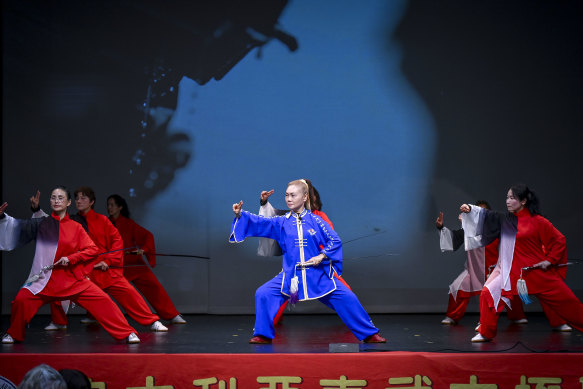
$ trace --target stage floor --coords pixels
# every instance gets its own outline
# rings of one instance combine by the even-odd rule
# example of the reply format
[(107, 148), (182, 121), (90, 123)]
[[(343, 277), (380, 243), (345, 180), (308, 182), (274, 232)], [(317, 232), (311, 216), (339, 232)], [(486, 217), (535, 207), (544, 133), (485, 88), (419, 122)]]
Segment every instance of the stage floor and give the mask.
[[(169, 353), (223, 353), (227, 354), (248, 353), (329, 353), (332, 348), (342, 347), (335, 344), (347, 344), (354, 349), (359, 342), (334, 314), (311, 314), (307, 315), (287, 314), (276, 328), (276, 337), (272, 345), (252, 345), (247, 342), (252, 334), (254, 315), (184, 315), (188, 323), (184, 325), (169, 325), (168, 333), (153, 333), (129, 320), (139, 332), (141, 344), (131, 345), (115, 341), (98, 325), (85, 325), (80, 323), (81, 315), (70, 316), (69, 328), (65, 331), (44, 331), (43, 327), (49, 323), (51, 317), (44, 315), (35, 316), (30, 324), (25, 342), (0, 346), (0, 353)], [(576, 331), (565, 333), (552, 331), (543, 315), (530, 313), (528, 317), (529, 323), (522, 326), (512, 323), (502, 316), (499, 323), (499, 334), (493, 342), (474, 344), (470, 341), (479, 318), (478, 314), (467, 314), (457, 326), (440, 325), (443, 315), (431, 314), (383, 314), (371, 315), (372, 320), (387, 340), (387, 344), (358, 344), (358, 352), (401, 351), (455, 353), (497, 352), (504, 353), (583, 352), (583, 333)], [(0, 332), (5, 332), (9, 324), (9, 316), (3, 315), (0, 319)]]

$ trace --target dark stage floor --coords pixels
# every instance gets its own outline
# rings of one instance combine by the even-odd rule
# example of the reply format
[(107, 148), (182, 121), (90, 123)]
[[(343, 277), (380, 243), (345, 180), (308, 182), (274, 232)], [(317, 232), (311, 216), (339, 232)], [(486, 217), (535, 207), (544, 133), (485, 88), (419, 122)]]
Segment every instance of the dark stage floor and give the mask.
[[(50, 316), (37, 315), (31, 323), (24, 343), (0, 346), (0, 352), (7, 353), (230, 353), (330, 353), (330, 345), (339, 343), (354, 344), (359, 342), (335, 315), (311, 315), (288, 314), (276, 328), (277, 334), (272, 345), (251, 345), (247, 343), (251, 336), (254, 320), (253, 315), (186, 315), (187, 325), (169, 325), (169, 333), (153, 333), (130, 321), (139, 332), (142, 342), (133, 346), (113, 340), (99, 325), (86, 326), (79, 322), (81, 316), (70, 316), (69, 328), (65, 331), (46, 332), (42, 328), (50, 322)], [(358, 346), (360, 352), (402, 351), (455, 353), (462, 352), (507, 352), (520, 353), (543, 352), (583, 352), (583, 333), (575, 331), (568, 333), (552, 332), (543, 314), (529, 314), (529, 324), (519, 325), (509, 322), (504, 316), (500, 319), (498, 336), (493, 342), (473, 344), (469, 341), (474, 334), (474, 328), (478, 320), (478, 315), (466, 315), (460, 324), (453, 326), (440, 325), (442, 315), (404, 314), (370, 315), (383, 336), (388, 340), (386, 344), (362, 344)], [(9, 316), (0, 316), (0, 332), (4, 332), (9, 326)]]

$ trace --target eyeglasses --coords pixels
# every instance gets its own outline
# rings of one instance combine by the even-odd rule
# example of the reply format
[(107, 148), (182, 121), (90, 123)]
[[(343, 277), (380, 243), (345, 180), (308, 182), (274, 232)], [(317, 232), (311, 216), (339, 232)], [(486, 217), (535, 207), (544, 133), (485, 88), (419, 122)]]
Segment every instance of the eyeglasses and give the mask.
[(51, 197), (50, 200), (51, 202), (56, 203), (62, 203), (66, 201), (67, 200), (66, 197), (62, 196), (64, 197)]

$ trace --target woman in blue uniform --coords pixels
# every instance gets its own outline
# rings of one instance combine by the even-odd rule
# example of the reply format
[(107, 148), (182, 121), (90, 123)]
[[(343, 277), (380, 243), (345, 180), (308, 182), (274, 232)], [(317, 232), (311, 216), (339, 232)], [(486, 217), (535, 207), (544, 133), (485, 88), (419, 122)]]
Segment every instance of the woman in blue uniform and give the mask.
[(353, 292), (334, 278), (334, 273), (342, 274), (342, 242), (330, 225), (309, 211), (310, 207), (307, 184), (303, 179), (289, 182), (285, 195), (287, 207), (291, 210), (282, 216), (268, 217), (258, 216), (242, 210), (242, 201), (232, 206), (235, 216), (229, 241), (236, 244), (250, 236), (271, 238), (277, 241), (282, 249), (283, 257), (283, 270), (274, 278), (257, 289), (255, 296), (256, 318), (254, 333), (249, 343), (270, 343), (275, 335), (273, 320), (281, 304), (288, 298), (292, 302), (317, 299), (336, 311), (340, 317), (358, 339), (368, 343), (386, 342), (377, 329)]

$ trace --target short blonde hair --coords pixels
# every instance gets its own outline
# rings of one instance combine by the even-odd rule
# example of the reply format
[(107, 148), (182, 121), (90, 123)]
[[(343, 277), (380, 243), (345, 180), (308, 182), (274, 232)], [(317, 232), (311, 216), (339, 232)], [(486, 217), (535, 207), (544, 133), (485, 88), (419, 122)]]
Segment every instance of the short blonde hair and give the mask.
[(288, 183), (288, 187), (291, 186), (297, 186), (301, 188), (302, 188), (303, 194), (307, 195), (306, 200), (304, 205), (306, 209), (311, 210), (311, 206), (309, 192), (309, 187), (307, 183), (304, 179), (297, 179), (299, 180), (295, 180)]

